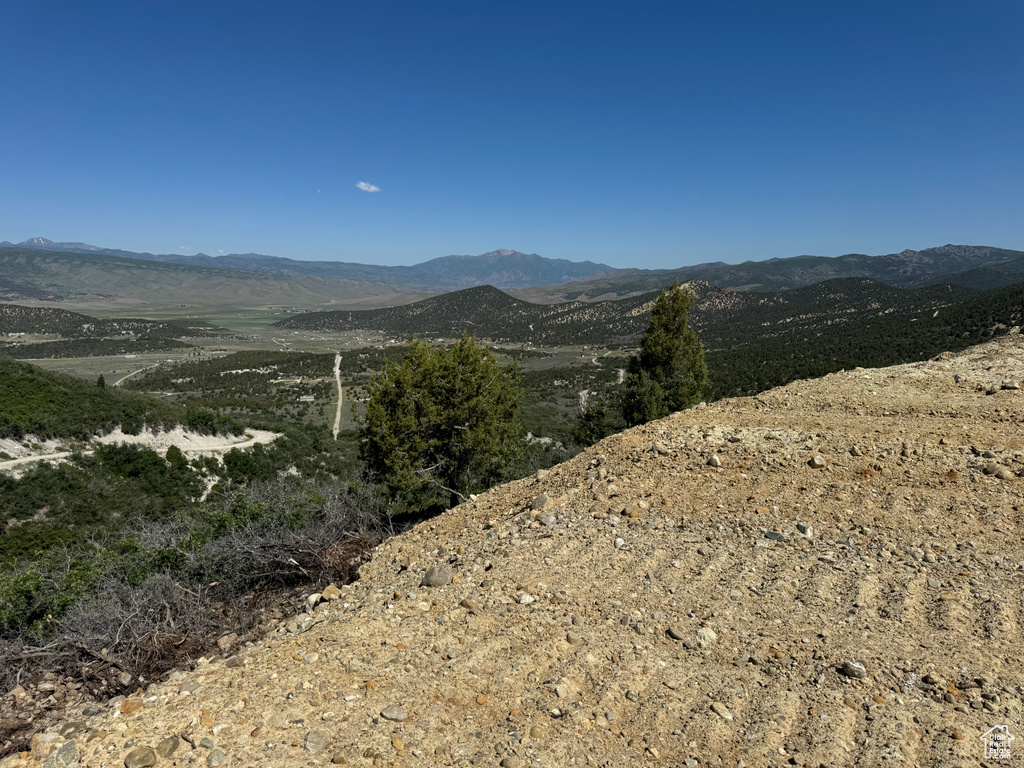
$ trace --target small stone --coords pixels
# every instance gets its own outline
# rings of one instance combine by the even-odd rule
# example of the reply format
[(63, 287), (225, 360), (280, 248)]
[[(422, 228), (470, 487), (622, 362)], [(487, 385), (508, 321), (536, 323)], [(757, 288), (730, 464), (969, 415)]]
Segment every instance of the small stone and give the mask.
[(528, 593), (524, 593), (519, 597), (518, 602), (523, 605), (528, 605), (536, 602), (536, 598)]
[(550, 515), (545, 517), (541, 521), (542, 525), (547, 526), (553, 526), (556, 522), (556, 518)]
[(224, 764), (227, 762), (227, 756), (221, 749), (214, 749), (207, 755), (206, 764), (211, 768), (215, 768)]
[(305, 739), (305, 750), (311, 754), (316, 754), (322, 751), (326, 746), (328, 742), (328, 736), (321, 732), (313, 730), (308, 732)]
[(53, 755), (49, 759), (45, 764), (45, 768), (73, 768), (79, 764), (81, 755), (74, 741), (68, 741)]
[(125, 672), (121, 672), (117, 677), (117, 682), (122, 688), (126, 688), (132, 684), (133, 678), (129, 673)]
[(502, 759), (500, 763), (501, 768), (520, 768), (522, 764), (520, 758), (513, 756), (509, 756)]
[(381, 716), (385, 719), (396, 722), (404, 722), (408, 717), (408, 712), (398, 706), (390, 706), (381, 711)]
[(476, 697), (476, 701), (478, 705), (483, 705), (487, 703), (488, 699), (486, 695), (481, 694)]
[(432, 587), (438, 587), (447, 585), (452, 582), (453, 574), (451, 566), (445, 564), (430, 567), (421, 582), (419, 586)]
[(144, 703), (141, 699), (135, 698), (131, 698), (125, 700), (121, 705), (120, 710), (121, 714), (129, 715), (137, 712), (144, 708)]
[(193, 694), (200, 690), (202, 686), (197, 680), (183, 680), (180, 684), (178, 690), (180, 694)]
[(1010, 480), (1015, 478), (1014, 473), (1010, 470), (1004, 467), (1001, 467), (996, 471), (995, 476), (997, 479), (1004, 480)]
[(325, 588), (321, 594), (324, 600), (332, 601), (341, 598), (341, 590), (333, 584), (331, 584)]
[(154, 750), (148, 747), (141, 746), (133, 749), (125, 756), (124, 762), (125, 768), (148, 768), (157, 764), (158, 757)]
[(180, 740), (178, 736), (172, 735), (160, 742), (155, 749), (157, 755), (163, 758), (169, 758), (178, 748), (180, 744)]
[(579, 645), (584, 643), (584, 638), (578, 633), (571, 630), (567, 633), (566, 638), (569, 643), (575, 645)]
[(683, 641), (686, 636), (685, 631), (681, 628), (676, 626), (668, 627), (667, 633), (669, 637), (675, 640), (679, 641)]
[(231, 656), (225, 663), (226, 668), (239, 668), (244, 666), (244, 658), (237, 656)]
[(840, 670), (842, 674), (848, 677), (856, 679), (861, 679), (867, 677), (867, 672), (865, 666), (859, 662), (853, 661), (845, 661)]
[(348, 757), (345, 750), (339, 750), (332, 756), (331, 761), (332, 764), (343, 765), (348, 763)]
[(998, 472), (1000, 468), (998, 464), (993, 463), (989, 463), (983, 467), (983, 473), (987, 475), (994, 475)]
[(199, 742), (198, 746), (199, 746), (205, 749), (211, 749), (215, 746), (213, 741), (207, 737), (203, 737)]
[(547, 494), (540, 494), (532, 500), (531, 508), (532, 510), (539, 511), (546, 509), (550, 501)]
[(720, 458), (717, 454), (713, 454), (707, 462), (707, 465), (716, 468), (721, 467), (722, 463)]
[(460, 606), (468, 610), (469, 614), (476, 615), (482, 612), (482, 607), (476, 600), (469, 598), (465, 598), (460, 602)]
[(620, 537), (616, 537), (613, 544), (615, 549), (621, 549), (625, 544), (624, 539)]
[(313, 593), (307, 597), (306, 602), (307, 610), (311, 611), (321, 602), (322, 598), (322, 593)]
[(734, 717), (725, 705), (715, 701), (711, 706), (712, 711), (727, 721), (733, 721)]
[(226, 652), (238, 641), (238, 635), (235, 633), (231, 633), (220, 637), (217, 641), (217, 646), (222, 652)]
[(1006, 380), (1001, 383), (1001, 388), (1005, 390), (1020, 390), (1021, 386), (1019, 382), (1015, 380)]
[(711, 645), (717, 641), (717, 635), (710, 627), (702, 627), (697, 632), (697, 640), (698, 644), (701, 648), (705, 648)]
[(819, 454), (811, 458), (808, 462), (808, 466), (814, 469), (823, 469), (826, 465), (826, 460)]
[(798, 531), (807, 538), (813, 538), (813, 531), (812, 526), (804, 522), (798, 522), (796, 526)]

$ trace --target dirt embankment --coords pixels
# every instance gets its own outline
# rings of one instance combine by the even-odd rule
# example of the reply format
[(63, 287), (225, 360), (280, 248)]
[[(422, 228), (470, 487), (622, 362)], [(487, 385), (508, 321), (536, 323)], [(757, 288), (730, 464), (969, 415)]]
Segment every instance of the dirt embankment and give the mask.
[[(1024, 581), (1024, 431), (1024, 395), (1013, 384), (1024, 379), (1024, 337), (1015, 334), (956, 356), (898, 368), (850, 371), (682, 413), (604, 441), (568, 463), (490, 492), (381, 545), (357, 582), (228, 658), (210, 659), (88, 717), (70, 708), (65, 726), (37, 738), (37, 755), (53, 752), (86, 765), (163, 765), (568, 766), (980, 765), (986, 733), (1022, 736)], [(2, 768), (27, 764), (12, 756)]]

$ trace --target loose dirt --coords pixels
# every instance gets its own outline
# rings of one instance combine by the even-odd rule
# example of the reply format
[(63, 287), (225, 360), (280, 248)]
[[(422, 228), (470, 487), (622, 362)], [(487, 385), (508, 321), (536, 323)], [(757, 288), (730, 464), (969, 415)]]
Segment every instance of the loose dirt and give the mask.
[[(39, 756), (54, 750), (89, 766), (122, 766), (134, 750), (162, 749), (149, 765), (554, 766), (982, 765), (985, 733), (1000, 725), (1022, 738), (1023, 541), (1024, 395), (1012, 385), (1024, 378), (1024, 337), (1014, 334), (956, 356), (896, 368), (850, 371), (696, 409), (611, 437), (563, 465), (489, 492), (380, 545), (358, 580), (228, 658), (206, 659), (127, 700), (115, 700), (90, 718), (69, 707), (64, 725), (36, 738)], [(0, 763), (5, 768), (27, 764), (15, 756)]]

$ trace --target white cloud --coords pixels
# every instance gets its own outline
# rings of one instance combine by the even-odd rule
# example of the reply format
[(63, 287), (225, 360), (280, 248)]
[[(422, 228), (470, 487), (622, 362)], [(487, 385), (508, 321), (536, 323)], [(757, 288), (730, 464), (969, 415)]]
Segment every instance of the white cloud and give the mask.
[(362, 181), (356, 182), (356, 187), (361, 190), (368, 192), (379, 192), (380, 188), (372, 184)]
[(179, 249), (183, 251), (186, 251), (191, 250), (191, 247), (182, 245), (183, 246), (179, 246)]

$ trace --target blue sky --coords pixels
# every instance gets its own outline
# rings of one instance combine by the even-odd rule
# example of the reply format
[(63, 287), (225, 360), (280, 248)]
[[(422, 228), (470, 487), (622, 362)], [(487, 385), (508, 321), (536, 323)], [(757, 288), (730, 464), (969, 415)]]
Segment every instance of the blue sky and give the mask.
[(953, 242), (1024, 249), (1024, 8), (1020, 0), (942, 1), (603, 2), (322, 0), (311, 2), (6, 0), (0, 9), (0, 241), (40, 236), (150, 252), (257, 252), (296, 258), (408, 264), (439, 256), (511, 248), (551, 257), (655, 268), (806, 254), (886, 253)]

